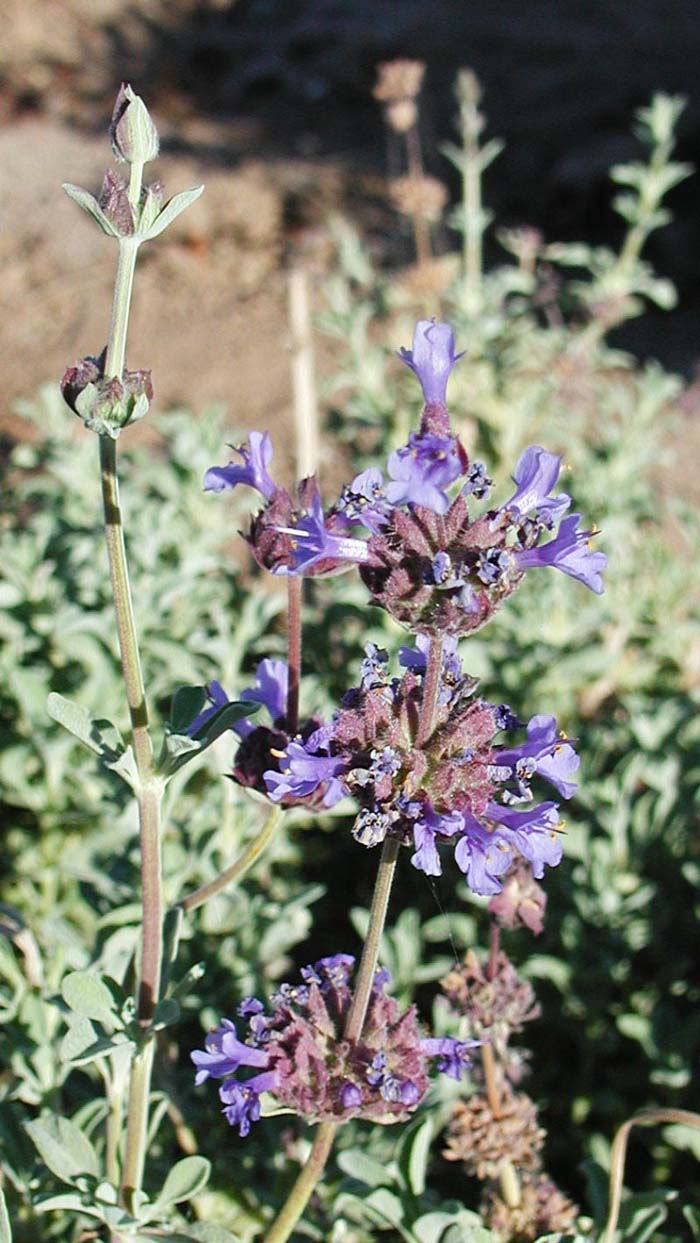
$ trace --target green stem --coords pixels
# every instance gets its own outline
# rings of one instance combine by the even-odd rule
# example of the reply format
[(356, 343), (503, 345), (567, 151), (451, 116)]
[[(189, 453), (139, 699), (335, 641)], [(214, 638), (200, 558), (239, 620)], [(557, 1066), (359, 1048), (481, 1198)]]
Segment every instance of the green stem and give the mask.
[[(380, 946), (400, 843), (396, 839), (387, 838), (384, 842), (375, 885), (368, 928), (357, 978), (356, 988), (347, 1018), (343, 1036), (344, 1040), (356, 1042), (361, 1035), (376, 970)], [(273, 1223), (266, 1237), (266, 1243), (285, 1243), (305, 1210), (311, 1196), (323, 1173), (339, 1123), (323, 1122), (317, 1129), (311, 1151), (282, 1209)]]
[(212, 880), (184, 897), (178, 904), (181, 910), (185, 912), (195, 910), (226, 887), (240, 880), (263, 852), (279, 823), (282, 814), (280, 807), (275, 807), (271, 811), (261, 831), (233, 864)]
[(365, 940), (354, 994), (346, 1022), (344, 1037), (346, 1041), (355, 1041), (359, 1039), (363, 1028), (379, 956), (379, 952), (400, 845), (399, 839), (386, 837), (383, 844), (372, 901), (368, 928)]
[[(163, 783), (156, 773), (148, 723), (148, 712), (130, 588), (118, 484), (116, 442), (106, 434), (99, 437), (101, 477), (106, 539), (122, 671), (131, 723), (133, 752), (138, 776), (136, 791), (140, 833), (142, 912), (141, 953), (137, 1017), (145, 1039), (133, 1058), (130, 1072), (126, 1146), (122, 1179), (122, 1199), (128, 1207), (141, 1187), (145, 1157), (150, 1085), (155, 1045), (153, 1035), (148, 1033), (159, 997), (161, 972), (163, 907), (161, 884), (161, 844), (160, 821)], [(124, 370), (129, 316), (138, 243), (133, 236), (119, 239), (119, 254), (105, 366), (105, 376), (121, 378)], [(143, 166), (132, 165), (128, 198), (133, 208), (139, 206)]]
[(121, 1186), (122, 1200), (127, 1211), (133, 1212), (136, 1206), (135, 1199), (142, 1186), (146, 1152), (151, 1077), (155, 1050), (155, 1037), (150, 1035), (135, 1055), (131, 1066), (129, 1088), (129, 1100), (125, 1154)]
[(266, 1235), (265, 1243), (286, 1243), (305, 1209), (311, 1196), (321, 1177), (333, 1144), (338, 1125), (333, 1122), (324, 1122), (318, 1126), (310, 1153), (283, 1207)]

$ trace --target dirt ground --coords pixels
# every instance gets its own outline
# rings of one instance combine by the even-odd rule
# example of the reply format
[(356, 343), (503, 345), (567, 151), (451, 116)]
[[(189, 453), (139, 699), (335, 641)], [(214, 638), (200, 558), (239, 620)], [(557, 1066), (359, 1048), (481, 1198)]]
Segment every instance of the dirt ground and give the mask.
[[(429, 163), (435, 165), (454, 110), (450, 86), (457, 66), (471, 61), (485, 82), (490, 131), (508, 139), (507, 153), (486, 186), (501, 220), (541, 224), (550, 236), (610, 240), (608, 166), (635, 151), (628, 133), (633, 109), (648, 98), (651, 87), (691, 91), (682, 155), (693, 158), (700, 129), (693, 65), (700, 50), (700, 25), (693, 0), (671, 0), (662, 13), (655, 0), (638, 0), (633, 12), (615, 0), (596, 0), (583, 12), (573, 0), (561, 0), (555, 22), (545, 1), (500, 0), (498, 20), (483, 7), (402, 0), (402, 5), (340, 0), (0, 0), (0, 263), (0, 426), (15, 431), (14, 402), (59, 377), (66, 365), (104, 345), (109, 319), (115, 248), (60, 190), (65, 179), (96, 191), (110, 158), (104, 130), (117, 84), (126, 76), (148, 97), (161, 132), (163, 156), (156, 169), (169, 194), (205, 181), (206, 193), (172, 230), (142, 249), (134, 302), (130, 367), (152, 367), (159, 408), (181, 403), (198, 410), (213, 402), (227, 402), (234, 423), (271, 426), (288, 415), (290, 395), (286, 298), (288, 265), (298, 256), (315, 272), (327, 262), (326, 216), (340, 206), (370, 218), (386, 155), (381, 119), (368, 91), (377, 61), (399, 54), (424, 56), (429, 61), (424, 130)], [(678, 222), (662, 238), (652, 258), (681, 283), (681, 308), (670, 316), (648, 316), (629, 344), (691, 374), (700, 349), (698, 188), (677, 199)], [(691, 401), (687, 433), (700, 444), (699, 421)], [(388, 259), (401, 262), (401, 245), (386, 236)], [(329, 366), (328, 347), (318, 342), (320, 374)]]

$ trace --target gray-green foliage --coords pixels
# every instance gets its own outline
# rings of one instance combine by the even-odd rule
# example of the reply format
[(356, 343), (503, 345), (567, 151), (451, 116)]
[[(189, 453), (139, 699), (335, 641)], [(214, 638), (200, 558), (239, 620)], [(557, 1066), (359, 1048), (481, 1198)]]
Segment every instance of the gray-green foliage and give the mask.
[[(565, 273), (558, 303), (571, 314), (541, 314), (543, 268), (508, 261), (484, 277), (478, 309), (457, 268), (441, 304), (467, 354), (451, 380), (451, 406), (471, 453), (485, 456), (502, 500), (517, 453), (530, 442), (564, 453), (576, 506), (600, 525), (610, 564), (602, 601), (555, 573), (535, 573), (489, 629), (464, 645), (464, 660), (490, 698), (509, 701), (519, 715), (555, 711), (583, 755), (581, 790), (570, 811), (565, 864), (548, 878), (550, 916), (542, 942), (515, 940), (514, 952), (537, 985), (544, 1016), (535, 1033), (531, 1094), (544, 1101), (554, 1172), (566, 1188), (584, 1194), (575, 1166), (586, 1158), (587, 1210), (599, 1225), (605, 1217), (603, 1178), (613, 1129), (641, 1105), (690, 1105), (692, 1068), (700, 1047), (699, 995), (692, 973), (700, 867), (692, 825), (696, 811), (700, 648), (697, 534), (667, 468), (677, 430), (681, 382), (655, 365), (640, 367), (605, 343), (610, 324), (640, 309), (643, 296), (670, 305), (670, 293), (639, 257), (645, 234), (662, 223), (661, 197), (686, 171), (670, 161), (674, 103), (660, 102), (644, 117), (653, 162), (616, 171), (629, 231), (619, 253), (547, 246), (540, 257)], [(56, 395), (48, 390), (23, 409), (33, 434), (11, 452), (2, 499), (0, 785), (7, 821), (2, 858), (7, 879), (0, 911), (0, 1150), (16, 1243), (43, 1237), (72, 1241), (99, 1222), (118, 1230), (138, 1229), (117, 1203), (104, 1140), (107, 1103), (124, 1092), (126, 1059), (134, 1039), (132, 962), (138, 925), (136, 820), (127, 787), (109, 769), (119, 741), (84, 721), (96, 715), (127, 733), (101, 532), (94, 439), (73, 425)], [(213, 1243), (259, 1239), (266, 1206), (280, 1203), (290, 1179), (288, 1119), (268, 1119), (245, 1144), (226, 1131), (211, 1100), (193, 1092), (188, 1052), (241, 997), (278, 980), (322, 909), (325, 954), (345, 949), (362, 895), (351, 879), (366, 864), (343, 828), (342, 809), (318, 832), (281, 834), (245, 886), (219, 896), (181, 928), (181, 956), (156, 1022), (162, 1029), (142, 1233), (163, 1218), (183, 1237)], [(199, 481), (232, 433), (217, 413), (196, 420), (181, 411), (155, 422), (161, 441), (125, 447), (124, 501), (138, 623), (154, 719), (164, 725), (176, 687), (217, 677), (231, 693), (243, 686), (256, 659), (283, 650), (279, 595), (253, 575), (234, 540), (240, 504), (202, 495)], [(438, 1154), (451, 1096), (443, 1086), (403, 1136), (393, 1129), (347, 1126), (321, 1195), (322, 1224), (306, 1223), (307, 1237), (362, 1243), (378, 1236), (420, 1243), (488, 1243), (474, 1211), (479, 1192), (456, 1181)], [(351, 226), (337, 222), (338, 266), (328, 283), (323, 326), (343, 343), (333, 384), (335, 430), (372, 463), (405, 435), (418, 409), (415, 384), (390, 358), (388, 347), (409, 344), (417, 306), (400, 281), (378, 276)], [(236, 856), (260, 824), (264, 810), (219, 776), (228, 768), (232, 743), (224, 737), (173, 775), (166, 795), (165, 884), (170, 903)], [(479, 937), (480, 907), (450, 871), (439, 886), (445, 914), (436, 915), (432, 894), (404, 869), (385, 952), (402, 1000), (430, 997), (452, 954)], [(311, 599), (317, 639), (308, 655), (312, 702), (327, 709), (356, 677), (363, 643), (370, 639), (396, 650), (402, 635), (375, 609), (353, 575), (316, 584)], [(631, 1179), (655, 1188), (625, 1204), (624, 1238), (640, 1243), (662, 1224), (669, 1197), (660, 1187), (698, 1184), (684, 1137), (670, 1129), (632, 1167)], [(55, 725), (45, 708), (49, 694), (74, 700), (73, 733), (86, 732), (90, 750)], [(11, 1238), (0, 1192), (0, 1240)], [(450, 1021), (436, 1004), (436, 1031)]]

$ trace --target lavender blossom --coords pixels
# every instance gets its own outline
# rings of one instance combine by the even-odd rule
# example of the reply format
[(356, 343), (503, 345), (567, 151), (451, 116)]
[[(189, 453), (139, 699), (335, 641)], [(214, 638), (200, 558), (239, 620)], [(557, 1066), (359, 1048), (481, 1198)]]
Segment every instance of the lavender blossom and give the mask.
[(265, 658), (258, 665), (256, 669), (255, 686), (244, 689), (241, 693), (240, 700), (261, 704), (267, 709), (273, 723), (285, 717), (288, 689), (288, 666), (285, 660)]
[(233, 488), (240, 484), (245, 484), (260, 492), (268, 502), (278, 490), (277, 486), (268, 474), (267, 468), (273, 456), (270, 434), (253, 431), (248, 436), (248, 450), (242, 446), (233, 449), (243, 459), (242, 464), (231, 463), (224, 467), (213, 467), (208, 469), (204, 477), (204, 489), (217, 492)]
[(507, 513), (516, 512), (524, 517), (533, 512), (546, 525), (550, 527), (564, 515), (571, 503), (571, 499), (565, 492), (551, 498), (550, 493), (558, 479), (561, 467), (561, 458), (538, 446), (530, 446), (520, 455), (513, 476), (514, 482), (518, 485), (517, 490), (502, 508)]
[(346, 791), (340, 777), (347, 765), (343, 757), (329, 754), (328, 749), (332, 728), (327, 726), (314, 732), (305, 743), (299, 739), (291, 741), (284, 752), (279, 754), (280, 771), (268, 770), (263, 775), (268, 794), (273, 802), (281, 802), (284, 798), (306, 799), (321, 787), (325, 787), (322, 803), (326, 807), (332, 807), (343, 798)]
[(523, 571), (532, 567), (552, 566), (581, 582), (597, 594), (603, 593), (602, 573), (607, 563), (607, 557), (605, 553), (593, 549), (591, 542), (592, 531), (578, 531), (581, 514), (572, 514), (561, 522), (557, 537), (541, 547), (515, 551), (510, 554), (518, 570)]
[(518, 747), (498, 750), (498, 765), (509, 769), (519, 782), (526, 797), (530, 797), (528, 782), (536, 773), (548, 780), (557, 790), (561, 797), (568, 799), (575, 794), (578, 784), (570, 779), (579, 768), (580, 760), (571, 743), (558, 735), (556, 717), (544, 715), (538, 715), (531, 718), (527, 726), (528, 741)]
[(501, 891), (502, 877), (509, 869), (513, 860), (512, 848), (505, 835), (485, 826), (481, 821), (466, 811), (462, 816), (463, 827), (455, 848), (455, 862), (464, 874), (470, 889), (475, 893), (481, 895), (493, 895)]
[(411, 433), (409, 444), (391, 453), (388, 462), (388, 471), (392, 481), (387, 485), (386, 496), (391, 505), (411, 504), (428, 509), (438, 514), (446, 514), (450, 504), (449, 498), (444, 489), (464, 473), (467, 461), (456, 437), (439, 435), (432, 432)]
[(482, 1041), (470, 1039), (463, 1041), (448, 1037), (422, 1039), (421, 1046), (424, 1053), (428, 1058), (437, 1059), (436, 1066), (438, 1071), (458, 1081), (462, 1078), (464, 1072), (471, 1067), (471, 1050), (481, 1046)]
[(505, 837), (531, 865), (535, 879), (542, 879), (545, 865), (556, 866), (561, 860), (563, 849), (560, 833), (563, 826), (557, 803), (545, 802), (525, 811), (517, 812), (494, 803), (488, 805), (487, 814), (499, 827)]
[(419, 818), (415, 820), (413, 830), (416, 851), (411, 857), (411, 862), (415, 868), (431, 876), (438, 876), (443, 874), (437, 848), (437, 836), (450, 838), (463, 829), (463, 819), (458, 811), (442, 815), (437, 814), (428, 804), (417, 804), (420, 809)]
[(286, 576), (304, 574), (320, 562), (328, 560), (340, 564), (367, 561), (369, 554), (366, 541), (335, 534), (327, 528), (325, 515), (319, 493), (315, 491), (307, 514), (300, 518), (293, 527), (278, 527), (279, 531), (291, 537), (291, 555), (288, 563), (280, 563), (272, 569), (274, 574)]
[(399, 357), (414, 371), (420, 382), (426, 404), (445, 405), (447, 383), (452, 370), (462, 354), (455, 354), (455, 339), (453, 329), (447, 323), (438, 323), (434, 320), (420, 320), (415, 327), (412, 350), (402, 348), (399, 352)]
[(193, 1061), (198, 1068), (194, 1084), (199, 1085), (211, 1077), (222, 1078), (237, 1071), (241, 1066), (258, 1067), (266, 1067), (268, 1059), (265, 1053), (240, 1041), (237, 1036), (235, 1024), (231, 1020), (223, 1019), (220, 1027), (206, 1037), (204, 1051), (194, 1051), (191, 1056)]

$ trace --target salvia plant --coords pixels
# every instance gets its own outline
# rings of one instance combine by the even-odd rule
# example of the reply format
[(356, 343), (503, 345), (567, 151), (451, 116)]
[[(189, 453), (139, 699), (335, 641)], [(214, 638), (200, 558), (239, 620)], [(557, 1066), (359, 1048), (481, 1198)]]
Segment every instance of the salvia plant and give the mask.
[[(596, 1227), (550, 1174), (538, 1105), (525, 1089), (530, 1057), (516, 1039), (541, 1013), (591, 1025), (575, 1049), (592, 1082), (567, 1125), (604, 1111), (594, 1057), (604, 989), (624, 990), (633, 955), (651, 943), (652, 874), (663, 829), (669, 852), (685, 857), (680, 808), (694, 797), (684, 758), (694, 739), (691, 711), (661, 695), (659, 669), (669, 670), (690, 704), (696, 689), (678, 651), (694, 641), (688, 575), (667, 575), (664, 601), (639, 565), (667, 554), (652, 532), (654, 424), (677, 391), (668, 376), (634, 373), (604, 342), (609, 329), (640, 309), (641, 297), (670, 302), (670, 292), (640, 257), (647, 235), (665, 221), (663, 197), (688, 171), (670, 158), (680, 103), (660, 96), (640, 116), (653, 159), (616, 170), (628, 232), (621, 252), (549, 246), (527, 230), (503, 238), (516, 263), (483, 275), (481, 174), (502, 148), (479, 140), (484, 126), (475, 76), (461, 73), (457, 91), (461, 145), (444, 149), (463, 177), (463, 201), (450, 220), (464, 238), (457, 267), (433, 258), (431, 242), (448, 194), (423, 168), (418, 101), (424, 67), (406, 60), (381, 67), (375, 94), (406, 159), (390, 200), (411, 225), (418, 263), (407, 284), (383, 288), (356, 236), (338, 221), (339, 268), (327, 285), (323, 325), (344, 343), (337, 382), (347, 393), (340, 429), (358, 458), (336, 500), (323, 496), (314, 472), (289, 489), (276, 481), (271, 433), (251, 430), (228, 463), (211, 465), (224, 437), (219, 417), (172, 416), (170, 463), (126, 454), (128, 484), (142, 486), (150, 506), (134, 510), (128, 564), (116, 461), (121, 432), (146, 415), (154, 394), (149, 371), (126, 369), (127, 326), (137, 254), (201, 193), (201, 186), (166, 199), (160, 182), (144, 183), (144, 168), (158, 156), (158, 134), (143, 101), (127, 86), (119, 92), (110, 130), (113, 153), (129, 178), (109, 170), (98, 197), (71, 185), (66, 191), (118, 245), (113, 313), (106, 347), (66, 369), (62, 397), (97, 440), (110, 590), (95, 563), (86, 479), (92, 444), (65, 444), (53, 398), (45, 397), (43, 449), (19, 448), (12, 459), (17, 500), (5, 573), (8, 706), (15, 722), (0, 769), (16, 817), (12, 903), (0, 908), (4, 1052), (0, 1238), (283, 1242), (293, 1234), (358, 1243), (385, 1232), (413, 1243), (590, 1237)], [(690, 1145), (697, 1116), (678, 1107), (692, 1053), (693, 1031), (673, 1043), (673, 1016), (631, 982), (618, 1033), (640, 1045), (667, 1097), (633, 1099), (655, 1106), (623, 1126), (610, 1154), (599, 1141), (589, 1153), (588, 1187), (594, 1221), (607, 1217), (599, 1179), (608, 1164), (612, 1190), (607, 1231), (643, 1243), (664, 1219), (669, 1192), (619, 1201), (627, 1138), (632, 1125), (668, 1123), (665, 1151)], [(324, 887), (344, 905), (345, 874), (373, 869), (371, 909), (353, 912), (360, 953), (320, 922), (308, 961), (299, 950)], [(428, 1164), (444, 1156), (470, 1189), (440, 1200), (427, 1184)], [(370, 320), (413, 339), (398, 352), (409, 387), (369, 335)], [(617, 956), (591, 968), (585, 938), (606, 916)], [(244, 523), (250, 564), (221, 565), (232, 516)], [(444, 915), (421, 918), (415, 885), (443, 886)], [(327, 866), (323, 885), (300, 884), (307, 841)], [(568, 286), (572, 320), (560, 313), (558, 264), (589, 274)], [(576, 419), (594, 409), (602, 424), (595, 448)], [(518, 948), (535, 935), (549, 948), (517, 966)], [(47, 729), (40, 704), (49, 687), (49, 715), (69, 732), (58, 739)], [(674, 640), (659, 637), (660, 610), (673, 610)], [(576, 883), (557, 881), (566, 846)], [(562, 929), (548, 930), (546, 882)], [(697, 885), (697, 862), (684, 860), (683, 885)], [(128, 738), (108, 718), (121, 717), (120, 696), (128, 708)], [(577, 782), (581, 755), (589, 768), (591, 792)], [(684, 998), (682, 961), (668, 991)], [(476, 950), (478, 921), (488, 925), (486, 952)], [(391, 896), (401, 910), (393, 929), (385, 927)], [(561, 714), (578, 724), (574, 738), (558, 726)], [(120, 681), (110, 648), (116, 618)], [(34, 515), (29, 539), (15, 515)], [(318, 616), (309, 642), (309, 597)], [(112, 785), (96, 780), (96, 759)]]

